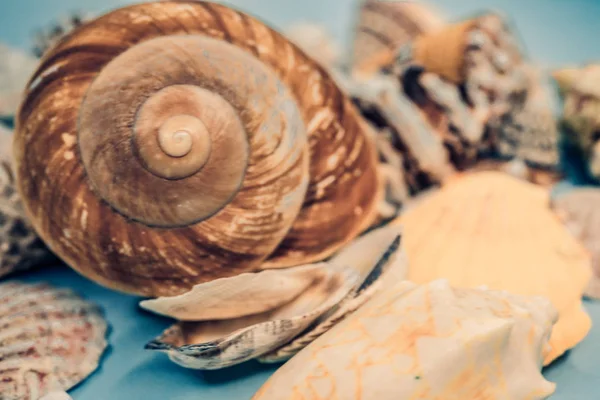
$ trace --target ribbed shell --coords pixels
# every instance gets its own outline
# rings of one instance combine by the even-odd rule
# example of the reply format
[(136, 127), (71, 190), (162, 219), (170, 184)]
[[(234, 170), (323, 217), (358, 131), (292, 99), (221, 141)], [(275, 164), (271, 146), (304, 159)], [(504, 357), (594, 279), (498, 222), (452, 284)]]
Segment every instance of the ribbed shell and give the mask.
[[(326, 72), (280, 35), (253, 18), (223, 6), (206, 2), (184, 1), (141, 4), (119, 9), (82, 26), (59, 42), (43, 59), (28, 88), (17, 122), (16, 156), (19, 188), (32, 221), (42, 237), (59, 256), (78, 271), (102, 284), (119, 290), (152, 296), (173, 295), (185, 292), (198, 283), (259, 269), (303, 264), (325, 258), (365, 229), (374, 217), (381, 193), (377, 175), (375, 147), (361, 131), (357, 114)], [(262, 178), (261, 171), (249, 169), (239, 192), (226, 207), (209, 219), (194, 225), (172, 229), (160, 229), (133, 222), (117, 213), (94, 194), (82, 163), (77, 141), (77, 121), (82, 99), (98, 72), (113, 59), (137, 44), (168, 35), (200, 36), (226, 42), (252, 56), (282, 82), (296, 100), (307, 130), (309, 160), (302, 156), (288, 180)], [(289, 218), (297, 200), (283, 196), (298, 179), (309, 179), (302, 208), (294, 218)], [(298, 174), (302, 162), (309, 162), (309, 177)], [(250, 167), (261, 159), (261, 153), (250, 152)], [(265, 143), (249, 141), (251, 148), (264, 150)], [(153, 190), (140, 183), (139, 191)], [(282, 209), (272, 210), (276, 202)]]
[(85, 379), (96, 370), (106, 346), (107, 325), (99, 308), (95, 305), (87, 302), (69, 290), (54, 288), (46, 284), (28, 284), (17, 282), (0, 283), (0, 399), (5, 400), (36, 400), (48, 393), (69, 389)]
[(280, 368), (254, 396), (252, 400), (315, 400), (326, 399), (353, 400), (366, 399), (391, 400), (408, 399), (473, 400), (477, 399), (510, 400), (522, 399), (539, 400), (548, 398), (554, 391), (555, 385), (545, 380), (541, 373), (542, 352), (557, 313), (546, 299), (514, 296), (507, 293), (474, 289), (454, 289), (442, 280), (419, 286), (411, 282), (400, 282), (375, 297), (357, 311), (307, 347)]
[(585, 338), (590, 329), (591, 319), (582, 307), (581, 298), (591, 276), (591, 261), (588, 252), (566, 229), (549, 207), (550, 203), (549, 192), (545, 189), (500, 172), (478, 172), (460, 176), (409, 210), (395, 222), (403, 225), (404, 238), (409, 264), (408, 280), (421, 284), (443, 278), (456, 287), (476, 287), (484, 285), (494, 290), (505, 290), (521, 295), (536, 295), (548, 297), (559, 312), (559, 319), (553, 330), (550, 341), (551, 351), (545, 354), (546, 365)]

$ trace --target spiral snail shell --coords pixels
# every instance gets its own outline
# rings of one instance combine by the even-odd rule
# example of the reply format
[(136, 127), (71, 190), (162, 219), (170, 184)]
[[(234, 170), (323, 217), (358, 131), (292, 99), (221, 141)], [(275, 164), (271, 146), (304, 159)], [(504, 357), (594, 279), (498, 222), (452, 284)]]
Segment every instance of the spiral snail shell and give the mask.
[(26, 90), (18, 115), (14, 147), (20, 193), (32, 224), (52, 250), (77, 271), (103, 285), (120, 291), (151, 296), (178, 295), (199, 283), (261, 269), (287, 267), (325, 259), (368, 227), (374, 218), (381, 194), (375, 147), (365, 133), (360, 117), (323, 68), (275, 31), (255, 19), (225, 6), (197, 1), (169, 1), (134, 5), (116, 10), (80, 26), (44, 55)]

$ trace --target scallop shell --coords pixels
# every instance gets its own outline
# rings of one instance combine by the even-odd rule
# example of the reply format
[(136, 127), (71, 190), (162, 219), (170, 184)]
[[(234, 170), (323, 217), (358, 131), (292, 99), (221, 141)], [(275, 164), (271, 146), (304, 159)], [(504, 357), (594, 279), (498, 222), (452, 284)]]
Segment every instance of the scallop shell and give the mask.
[[(194, 322), (180, 322), (171, 327), (160, 336), (146, 345), (147, 349), (165, 351), (172, 361), (184, 367), (196, 369), (219, 369), (268, 354), (265, 360), (282, 359), (290, 357), (359, 306), (384, 285), (382, 278), (384, 271), (388, 279), (399, 279), (404, 275), (403, 264), (392, 261), (399, 244), (399, 227), (389, 227), (374, 231), (362, 237), (328, 262), (285, 270), (270, 271), (268, 277), (265, 273), (249, 274), (234, 278), (227, 278), (211, 283), (198, 285), (186, 295), (143, 302), (143, 307), (151, 311), (194, 319)], [(219, 307), (229, 319), (214, 317), (215, 312), (207, 309), (216, 301), (210, 297), (219, 293), (220, 286), (227, 295), (219, 297)], [(296, 279), (297, 289), (295, 294), (276, 287), (277, 280), (288, 279), (287, 286)], [(177, 304), (188, 310), (195, 306), (195, 315), (175, 309)], [(265, 289), (265, 293), (257, 295), (259, 288)], [(310, 335), (304, 332), (313, 325)], [(164, 312), (170, 307), (171, 313)], [(254, 295), (254, 301), (248, 301)], [(245, 307), (246, 301), (251, 307)]]
[(473, 289), (452, 289), (446, 281), (437, 281), (420, 286), (410, 282), (400, 282), (373, 298), (355, 313), (318, 339), (281, 367), (254, 396), (252, 400), (271, 399), (283, 400), (352, 399), (442, 399), (446, 400), (489, 399), (502, 400), (525, 399), (545, 399), (554, 392), (555, 385), (545, 380), (541, 373), (542, 353), (557, 313), (546, 299), (538, 297), (521, 297), (502, 292)]
[(549, 191), (500, 172), (477, 172), (457, 177), (417, 206), (409, 210), (396, 221), (404, 227), (404, 241), (410, 262), (407, 279), (420, 284), (443, 278), (458, 288), (485, 285), (494, 290), (506, 290), (521, 295), (540, 295), (550, 299), (559, 312), (559, 319), (550, 338), (551, 351), (545, 353), (545, 365), (549, 363), (585, 338), (591, 327), (590, 318), (582, 307), (581, 296), (591, 276), (591, 261), (588, 252), (564, 227), (549, 207)]
[(12, 167), (12, 156), (10, 152), (11, 144), (11, 132), (0, 126), (0, 278), (14, 272), (28, 269), (34, 266), (54, 259), (44, 244), (40, 239), (26, 218), (21, 201), (15, 187), (14, 177)]
[(85, 379), (97, 369), (101, 357), (107, 345), (105, 337), (108, 328), (99, 307), (84, 300), (69, 290), (54, 288), (46, 284), (28, 284), (11, 281), (0, 285), (0, 397), (4, 400), (37, 400), (42, 396), (55, 391), (67, 390)]
[(578, 189), (562, 194), (555, 196), (552, 200), (552, 208), (555, 210), (570, 232), (583, 243), (590, 252), (592, 256), (592, 263), (594, 274), (585, 291), (585, 295), (593, 298), (600, 299), (600, 189), (592, 187)]
[(393, 60), (395, 52), (404, 45), (410, 42), (416, 37), (421, 34), (438, 30), (443, 26), (444, 22), (438, 11), (419, 2), (413, 1), (389, 0), (363, 0), (358, 11), (358, 20), (353, 47), (352, 67), (354, 72), (359, 75), (370, 75)]

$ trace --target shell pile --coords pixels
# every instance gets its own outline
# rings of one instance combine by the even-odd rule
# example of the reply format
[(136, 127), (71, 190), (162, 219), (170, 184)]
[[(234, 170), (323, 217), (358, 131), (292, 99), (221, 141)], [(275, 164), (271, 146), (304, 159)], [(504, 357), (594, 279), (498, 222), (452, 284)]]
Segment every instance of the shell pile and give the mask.
[(13, 272), (24, 270), (53, 259), (46, 246), (37, 235), (25, 215), (21, 201), (16, 190), (12, 168), (12, 161), (10, 153), (11, 141), (11, 132), (5, 129), (0, 124), (0, 278)]
[(560, 315), (552, 333), (549, 352), (545, 352), (545, 364), (548, 364), (584, 339), (590, 330), (591, 320), (583, 308), (581, 297), (592, 275), (590, 256), (581, 243), (570, 234), (549, 207), (549, 193), (546, 189), (499, 172), (489, 171), (468, 174), (458, 177), (396, 220), (404, 229), (404, 243), (409, 263), (407, 279), (420, 284), (443, 278), (457, 288), (486, 286), (494, 290), (506, 290), (515, 294), (543, 296), (551, 300)]
[(411, 399), (436, 399), (451, 400), (484, 399), (506, 400), (523, 399), (539, 400), (548, 398), (554, 391), (555, 385), (545, 380), (541, 374), (542, 354), (557, 313), (545, 298), (516, 296), (508, 293), (475, 289), (454, 289), (445, 281), (437, 281), (419, 286), (410, 282), (400, 282), (379, 294), (361, 308), (350, 318), (341, 322), (302, 351), (278, 370), (254, 396), (253, 400), (377, 399), (382, 400)]
[(52, 392), (68, 390), (85, 379), (97, 369), (101, 357), (107, 345), (106, 336), (108, 328), (99, 307), (86, 301), (68, 289), (58, 289), (46, 284), (28, 284), (17, 282), (0, 283), (0, 398), (4, 400), (37, 400), (41, 397)]
[(219, 369), (256, 358), (266, 362), (279, 362), (289, 358), (356, 309), (384, 287), (386, 280), (395, 281), (404, 277), (404, 259), (399, 251), (400, 231), (396, 226), (373, 231), (359, 239), (327, 262), (285, 269), (243, 274), (232, 278), (224, 278), (196, 286), (189, 292), (182, 295), (143, 301), (140, 307), (161, 315), (173, 317), (180, 321), (145, 347), (167, 353), (172, 361), (187, 368), (200, 369)]

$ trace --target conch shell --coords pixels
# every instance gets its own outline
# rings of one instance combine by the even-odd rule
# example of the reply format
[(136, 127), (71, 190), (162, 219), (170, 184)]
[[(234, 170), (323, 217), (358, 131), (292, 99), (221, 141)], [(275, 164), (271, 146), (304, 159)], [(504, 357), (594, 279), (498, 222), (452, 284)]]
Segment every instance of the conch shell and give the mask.
[(590, 330), (591, 320), (582, 307), (581, 297), (591, 277), (591, 259), (584, 246), (569, 233), (549, 207), (549, 191), (500, 172), (488, 171), (462, 175), (450, 182), (395, 221), (404, 227), (404, 241), (409, 261), (408, 280), (422, 284), (441, 278), (448, 279), (451, 285), (459, 288), (485, 285), (494, 290), (505, 290), (521, 295), (538, 295), (548, 297), (559, 312), (559, 319), (553, 330), (549, 343), (552, 350), (544, 352), (546, 365), (584, 339)]
[(311, 344), (279, 369), (254, 396), (253, 400), (377, 399), (382, 400), (417, 399), (469, 400), (476, 399), (512, 400), (517, 399), (545, 399), (554, 392), (555, 385), (545, 380), (541, 374), (542, 354), (557, 313), (546, 299), (539, 297), (523, 297), (500, 292), (477, 289), (454, 289), (445, 281), (436, 281), (421, 286), (408, 282), (401, 282), (380, 293), (352, 315)]
[(552, 198), (552, 207), (564, 223), (568, 230), (585, 245), (590, 252), (592, 257), (593, 275), (585, 291), (585, 295), (593, 298), (600, 299), (600, 189), (593, 187), (586, 187), (573, 190), (563, 194), (557, 195)]
[(385, 285), (385, 279), (399, 280), (405, 274), (403, 257), (394, 257), (399, 250), (400, 228), (393, 226), (373, 231), (359, 239), (327, 262), (278, 270), (250, 273), (198, 285), (186, 294), (174, 297), (166, 297), (142, 302), (141, 307), (159, 314), (176, 317), (181, 321), (170, 328), (159, 337), (147, 344), (145, 348), (166, 352), (172, 361), (184, 367), (196, 369), (219, 369), (262, 356), (267, 363), (289, 358), (361, 305)]

